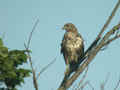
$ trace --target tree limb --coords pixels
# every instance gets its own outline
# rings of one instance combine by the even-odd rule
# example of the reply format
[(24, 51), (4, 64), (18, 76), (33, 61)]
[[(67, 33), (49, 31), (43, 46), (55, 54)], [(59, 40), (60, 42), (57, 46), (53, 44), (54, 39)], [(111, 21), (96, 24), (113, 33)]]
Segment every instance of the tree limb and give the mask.
[(120, 0), (118, 0), (118, 1), (111, 14), (108, 18), (108, 19), (101, 30), (98, 36), (98, 37), (102, 37), (101, 36), (108, 26), (112, 20), (116, 13), (118, 9), (120, 4)]
[(120, 85), (120, 77), (115, 88), (113, 89), (116, 90), (117, 90)]
[(85, 59), (83, 63), (84, 64), (81, 64), (77, 71), (70, 77), (65, 81), (67, 82), (61, 82), (65, 84), (64, 85), (63, 87), (61, 83), (61, 86), (57, 89), (60, 90), (65, 90), (69, 88), (78, 77), (85, 69), (89, 64), (95, 57), (97, 54), (101, 49), (103, 47), (106, 45), (107, 45), (111, 42), (115, 40), (120, 37), (119, 35), (116, 36), (110, 39), (108, 38), (113, 35), (114, 35), (115, 32), (119, 30), (120, 26), (119, 24), (117, 25), (103, 36), (103, 39), (102, 37), (103, 33), (106, 29), (110, 23), (112, 19), (115, 15), (116, 11), (117, 11), (120, 4), (120, 0), (119, 0), (116, 5), (108, 19), (104, 25), (100, 32), (96, 38), (86, 51), (85, 54), (85, 58), (83, 59)]
[(30, 66), (32, 70), (33, 77), (33, 81), (34, 87), (36, 90), (38, 90), (38, 83), (37, 82), (35, 70), (34, 70), (32, 61), (30, 53), (28, 50), (29, 50), (30, 43), (31, 41), (32, 35), (39, 21), (39, 20), (38, 18), (34, 26), (33, 27), (33, 28), (29, 36), (27, 46), (25, 43), (24, 45), (26, 49), (28, 52), (27, 51), (29, 62), (30, 62)]
[(56, 61), (56, 58), (49, 63), (49, 64), (42, 68), (42, 70), (38, 73), (37, 78), (38, 79), (43, 72), (49, 67)]

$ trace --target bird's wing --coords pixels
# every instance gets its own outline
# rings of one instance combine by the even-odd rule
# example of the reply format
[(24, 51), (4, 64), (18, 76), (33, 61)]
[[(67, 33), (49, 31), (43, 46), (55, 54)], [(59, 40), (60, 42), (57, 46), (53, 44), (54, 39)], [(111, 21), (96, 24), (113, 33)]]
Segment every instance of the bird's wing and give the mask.
[(68, 64), (68, 60), (67, 56), (66, 47), (65, 47), (67, 40), (67, 35), (65, 34), (62, 41), (61, 46), (61, 55), (62, 53), (66, 64)]
[(65, 48), (65, 46), (66, 40), (65, 35), (64, 35), (61, 45), (61, 53), (64, 53), (65, 49), (64, 51)]
[(76, 51), (79, 57), (79, 61), (84, 55), (84, 41), (81, 35), (79, 34), (78, 33), (76, 40), (77, 38), (76, 43), (77, 45), (78, 43), (78, 46), (77, 51)]

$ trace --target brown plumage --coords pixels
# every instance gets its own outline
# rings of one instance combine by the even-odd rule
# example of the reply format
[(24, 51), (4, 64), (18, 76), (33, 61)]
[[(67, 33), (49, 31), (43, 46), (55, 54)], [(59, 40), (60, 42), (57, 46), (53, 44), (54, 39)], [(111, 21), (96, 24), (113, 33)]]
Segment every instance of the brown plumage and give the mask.
[(81, 62), (82, 62), (82, 58), (84, 55), (84, 46), (82, 37), (78, 32), (76, 27), (71, 23), (67, 23), (67, 25), (66, 23), (62, 29), (66, 31), (63, 38), (61, 45), (61, 53), (63, 54), (66, 66), (66, 72), (69, 70), (73, 71), (72, 72), (76, 70)]

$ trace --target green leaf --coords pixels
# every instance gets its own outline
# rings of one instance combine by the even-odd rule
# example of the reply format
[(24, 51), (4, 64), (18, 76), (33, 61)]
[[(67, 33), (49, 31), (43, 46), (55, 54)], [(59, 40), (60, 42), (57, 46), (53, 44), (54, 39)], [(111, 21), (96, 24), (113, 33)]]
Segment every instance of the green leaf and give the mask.
[(0, 46), (3, 46), (3, 42), (1, 38), (0, 39)]
[(19, 50), (15, 49), (17, 50), (12, 50), (8, 51), (8, 48), (3, 45), (3, 42), (1, 38), (0, 39), (0, 83), (2, 83), (6, 85), (6, 87), (12, 87), (12, 89), (10, 90), (15, 90), (17, 85), (21, 85), (21, 83), (24, 83), (24, 78), (30, 76), (31, 71), (29, 69), (19, 68), (19, 66), (26, 63), (27, 61), (27, 57), (28, 59), (26, 52), (30, 52), (29, 53), (31, 52), (28, 50)]
[(4, 47), (0, 47), (0, 56), (5, 57), (9, 56), (8, 55), (8, 48)]

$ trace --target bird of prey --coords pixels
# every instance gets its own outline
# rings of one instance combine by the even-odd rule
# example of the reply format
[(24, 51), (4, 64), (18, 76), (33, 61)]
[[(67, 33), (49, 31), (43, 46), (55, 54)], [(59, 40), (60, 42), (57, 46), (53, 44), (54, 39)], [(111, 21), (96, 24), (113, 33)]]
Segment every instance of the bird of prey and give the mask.
[(76, 70), (77, 70), (77, 69), (79, 65), (82, 61), (82, 59), (84, 55), (84, 45), (82, 36), (78, 33), (77, 28), (71, 23), (67, 23), (67, 25), (66, 23), (62, 29), (66, 31), (65, 32), (61, 45), (61, 52), (63, 55), (65, 61), (66, 67), (66, 72), (72, 72)]

